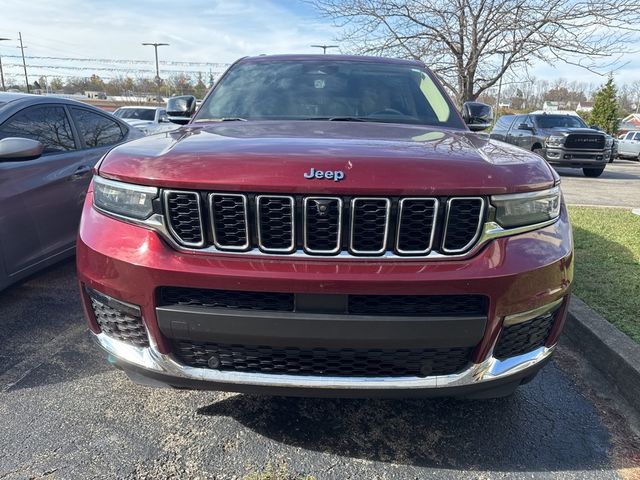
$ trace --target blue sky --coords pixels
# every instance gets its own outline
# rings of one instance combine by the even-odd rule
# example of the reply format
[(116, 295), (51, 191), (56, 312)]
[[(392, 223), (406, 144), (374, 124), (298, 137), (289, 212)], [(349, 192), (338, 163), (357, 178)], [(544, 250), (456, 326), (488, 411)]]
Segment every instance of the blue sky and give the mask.
[[(172, 44), (160, 50), (160, 58), (165, 60), (228, 63), (242, 56), (259, 54), (315, 52), (309, 45), (319, 43), (334, 43), (339, 34), (328, 19), (320, 17), (310, 5), (300, 0), (114, 0), (109, 2), (90, 0), (31, 0), (6, 2), (2, 7), (0, 19), (0, 37), (17, 37), (17, 32), (21, 30), (29, 56), (51, 56), (130, 59), (153, 59), (152, 48), (142, 46), (141, 42), (166, 42)], [(566, 78), (601, 84), (602, 78), (575, 68), (559, 65), (555, 68), (539, 64), (533, 71), (535, 76), (548, 79), (562, 76)], [(6, 73), (16, 78), (21, 74), (17, 59), (7, 56), (19, 54), (16, 41), (0, 42), (0, 54), (4, 59)], [(616, 75), (621, 82), (640, 78), (640, 62), (635, 61)], [(32, 74), (44, 73), (54, 75), (61, 70), (30, 67)], [(61, 65), (55, 61), (41, 61), (40, 65)], [(66, 75), (75, 73), (67, 70)]]

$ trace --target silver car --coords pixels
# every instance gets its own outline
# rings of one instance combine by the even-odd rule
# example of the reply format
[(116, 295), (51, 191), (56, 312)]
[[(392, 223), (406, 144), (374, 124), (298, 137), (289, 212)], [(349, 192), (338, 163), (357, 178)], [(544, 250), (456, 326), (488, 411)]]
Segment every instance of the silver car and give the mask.
[(112, 114), (121, 119), (130, 125), (135, 127), (140, 130), (146, 135), (165, 132), (177, 129), (180, 126), (170, 121), (165, 108), (161, 107), (143, 106), (127, 106), (119, 108)]
[(36, 271), (73, 254), (82, 205), (92, 174), (92, 168), (105, 153), (114, 146), (143, 135), (118, 119), (92, 106), (64, 98), (0, 92), (0, 290)]
[(628, 131), (618, 142), (618, 156), (621, 158), (631, 158), (636, 160), (640, 160), (640, 131)]

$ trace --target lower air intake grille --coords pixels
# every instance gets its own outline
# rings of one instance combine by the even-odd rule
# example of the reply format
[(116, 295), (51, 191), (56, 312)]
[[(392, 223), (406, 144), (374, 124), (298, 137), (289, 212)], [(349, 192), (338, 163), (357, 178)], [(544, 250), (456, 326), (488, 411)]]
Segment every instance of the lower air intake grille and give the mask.
[(91, 301), (91, 305), (95, 318), (103, 333), (117, 340), (139, 347), (149, 347), (148, 336), (140, 314), (139, 308), (135, 306), (124, 303), (103, 295), (92, 290), (87, 289), (87, 293)]
[(470, 361), (471, 348), (410, 349), (361, 349), (317, 348), (302, 349), (293, 347), (279, 347), (236, 345), (208, 343), (181, 342), (174, 342), (173, 352), (181, 362), (192, 367), (209, 368), (228, 371), (309, 375), (386, 377), (393, 376), (421, 376), (453, 374), (463, 369)]
[(487, 298), (480, 295), (437, 295), (429, 296), (407, 295), (350, 295), (348, 302), (349, 313), (357, 315), (402, 316), (462, 316), (487, 315)]
[(294, 295), (290, 293), (282, 293), (262, 292), (218, 290), (177, 287), (162, 287), (160, 291), (160, 305), (169, 305), (198, 306), (203, 307), (271, 311), (294, 311)]
[(494, 358), (502, 359), (511, 357), (529, 352), (544, 345), (553, 326), (556, 316), (555, 312), (538, 317), (532, 320), (504, 327), (494, 350)]

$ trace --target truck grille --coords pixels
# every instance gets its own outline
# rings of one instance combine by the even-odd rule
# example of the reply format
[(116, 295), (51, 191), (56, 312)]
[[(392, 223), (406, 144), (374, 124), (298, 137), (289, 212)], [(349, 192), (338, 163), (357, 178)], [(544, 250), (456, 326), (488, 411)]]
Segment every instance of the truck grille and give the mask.
[(425, 256), (434, 251), (447, 255), (467, 252), (474, 246), (480, 235), (486, 214), (486, 199), (479, 197), (433, 198), (429, 197), (409, 197), (403, 198), (264, 195), (227, 193), (208, 193), (170, 190), (164, 192), (164, 213), (169, 231), (177, 243), (188, 248), (213, 248), (219, 251), (259, 251), (271, 254), (287, 254), (369, 256), (397, 255), (411, 257)]
[(173, 343), (173, 352), (180, 361), (187, 365), (194, 367), (230, 371), (308, 375), (387, 377), (392, 376), (421, 376), (453, 374), (465, 368), (470, 360), (471, 348), (401, 349), (308, 348), (237, 345), (178, 341)]
[(574, 133), (568, 135), (564, 144), (566, 149), (602, 150), (605, 145), (605, 139), (604, 135), (596, 134), (580, 134)]
[[(344, 299), (337, 299), (338, 295), (328, 295), (325, 303), (335, 302), (339, 307), (332, 309), (333, 313), (360, 315), (391, 316), (434, 316), (479, 316), (487, 314), (487, 297), (480, 295), (343, 295)], [(161, 287), (158, 292), (159, 306), (194, 306), (210, 308), (222, 308), (252, 310), (292, 312), (296, 310), (300, 311), (301, 298), (296, 299), (296, 295), (304, 296), (306, 294), (205, 289), (182, 287)]]

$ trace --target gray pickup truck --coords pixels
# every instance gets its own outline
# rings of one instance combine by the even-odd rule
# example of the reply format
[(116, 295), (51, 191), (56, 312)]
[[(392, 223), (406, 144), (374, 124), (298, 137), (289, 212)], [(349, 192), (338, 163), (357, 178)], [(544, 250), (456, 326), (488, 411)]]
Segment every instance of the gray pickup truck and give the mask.
[(489, 136), (493, 139), (500, 140), (537, 153), (545, 158), (550, 164), (565, 167), (582, 168), (586, 177), (597, 177), (602, 174), (611, 155), (613, 138), (600, 131), (588, 127), (580, 117), (567, 114), (524, 114), (522, 115), (503, 115), (497, 122)]

